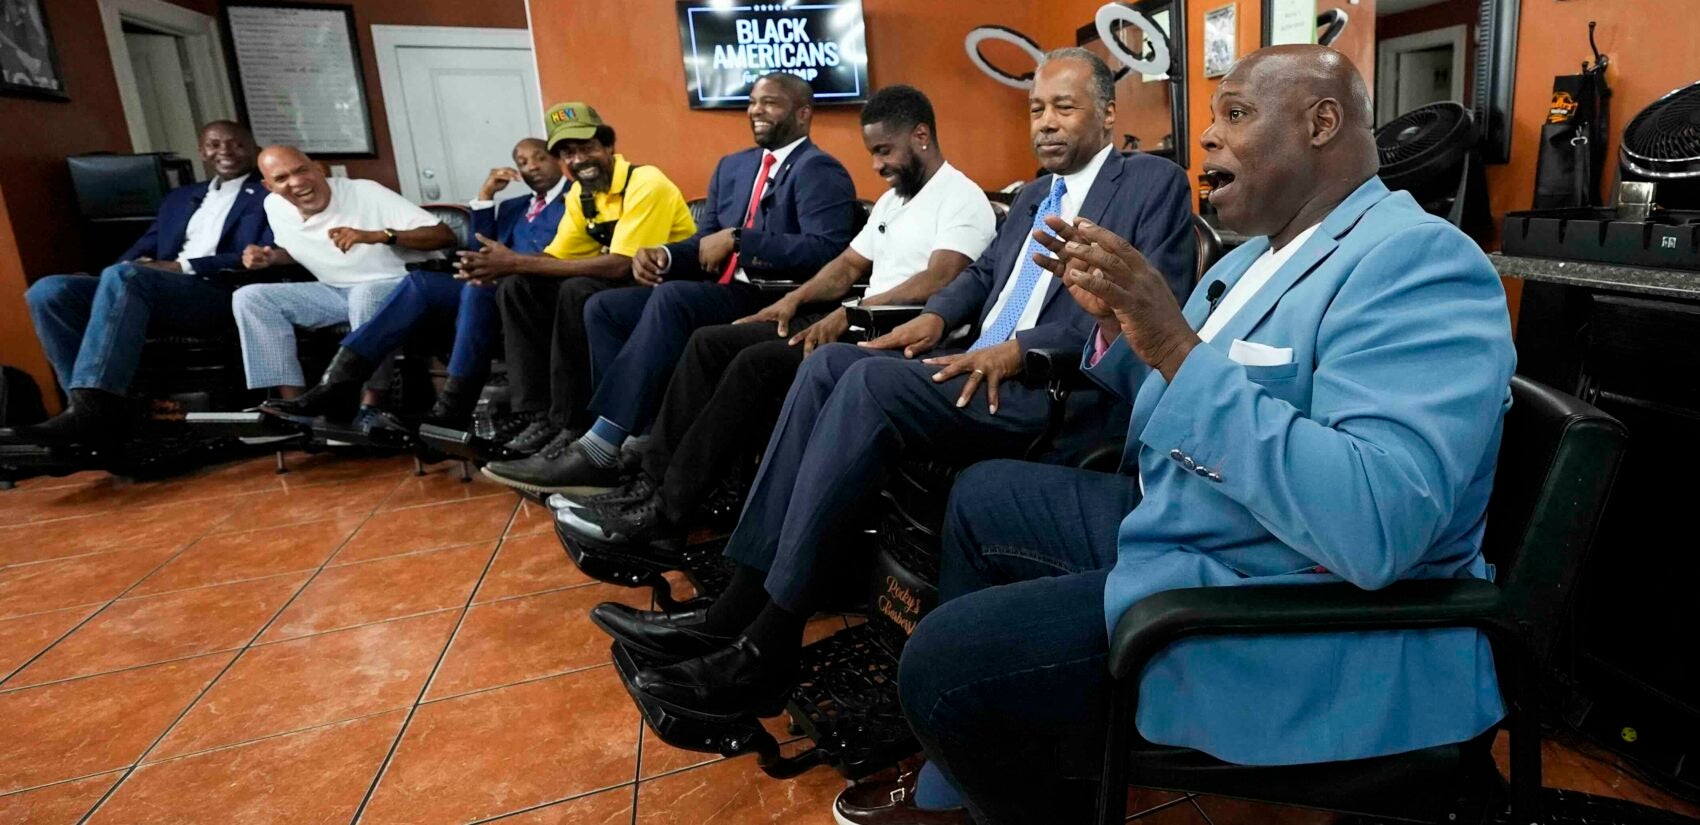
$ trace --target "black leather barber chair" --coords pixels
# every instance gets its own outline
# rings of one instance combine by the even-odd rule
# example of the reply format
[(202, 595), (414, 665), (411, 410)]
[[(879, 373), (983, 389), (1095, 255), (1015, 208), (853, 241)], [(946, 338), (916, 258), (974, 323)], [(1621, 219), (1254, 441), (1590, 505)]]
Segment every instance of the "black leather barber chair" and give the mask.
[[(1616, 420), (1588, 404), (1524, 378), (1514, 377), (1483, 549), (1497, 570), (1497, 580), (1405, 581), (1372, 593), (1347, 584), (1173, 590), (1143, 600), (1121, 618), (1111, 641), (1110, 664), (1116, 683), (1099, 807), (1101, 823), (1121, 823), (1125, 815), (1125, 784), (1249, 799), (1336, 811), (1381, 820), (1439, 823), (1663, 822), (1658, 812), (1623, 803), (1541, 788), (1540, 678), (1552, 668), (1569, 596), (1591, 543), (1624, 449), (1627, 434)], [(1198, 636), (1380, 631), (1470, 626), (1486, 633), (1493, 647), (1509, 714), (1510, 780), (1507, 789), (1491, 756), (1494, 729), (1469, 742), (1373, 759), (1274, 768), (1231, 765), (1187, 749), (1158, 746), (1142, 740), (1133, 725), (1139, 675), (1151, 658), (1177, 640)]]

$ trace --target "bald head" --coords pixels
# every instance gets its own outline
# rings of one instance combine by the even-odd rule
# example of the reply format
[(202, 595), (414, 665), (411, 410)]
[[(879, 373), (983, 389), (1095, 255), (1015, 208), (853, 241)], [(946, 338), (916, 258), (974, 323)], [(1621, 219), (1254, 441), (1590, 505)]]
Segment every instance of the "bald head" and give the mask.
[(286, 145), (276, 145), (265, 148), (259, 155), (258, 166), (267, 189), (289, 201), (306, 217), (322, 212), (330, 204), (331, 190), (323, 170), (298, 148)]
[(1373, 112), (1366, 86), (1355, 67), (1340, 52), (1314, 44), (1265, 48), (1244, 58), (1220, 84), (1212, 101), (1214, 121), (1200, 141), (1206, 152), (1204, 168), (1215, 186), (1209, 197), (1226, 225), (1247, 235), (1269, 235), (1278, 247), (1318, 221), (1378, 171), (1378, 157), (1372, 133)]

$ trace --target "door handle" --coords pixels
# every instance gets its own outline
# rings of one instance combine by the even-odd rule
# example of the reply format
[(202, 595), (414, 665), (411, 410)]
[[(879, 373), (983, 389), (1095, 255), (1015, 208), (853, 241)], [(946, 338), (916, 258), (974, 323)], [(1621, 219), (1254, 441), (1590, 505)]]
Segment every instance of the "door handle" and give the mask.
[(440, 188), (434, 184), (427, 184), (421, 188), (424, 197), (431, 200), (437, 200), (440, 196)]
[(427, 168), (421, 170), (421, 176), (427, 180), (435, 178), (434, 170)]

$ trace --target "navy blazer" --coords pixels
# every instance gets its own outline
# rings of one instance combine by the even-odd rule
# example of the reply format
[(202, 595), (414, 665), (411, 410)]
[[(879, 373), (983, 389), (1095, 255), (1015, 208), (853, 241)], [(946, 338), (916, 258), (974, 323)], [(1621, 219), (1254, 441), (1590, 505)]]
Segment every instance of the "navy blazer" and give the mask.
[[(1184, 304), (1196, 281), (1196, 240), (1191, 221), (1191, 198), (1184, 170), (1168, 160), (1141, 153), (1125, 155), (1112, 151), (1104, 162), (1078, 214), (1128, 240), (1165, 277), (1179, 302)], [(948, 330), (972, 323), (968, 341), (974, 341), (1014, 270), (1016, 257), (1028, 249), (1033, 216), (1052, 188), (1053, 175), (1046, 175), (1022, 187), (994, 241), (972, 265), (926, 303), (926, 311), (942, 316)], [(1036, 326), (1015, 334), (1021, 349), (1065, 347), (1077, 349), (1084, 345), (1096, 324), (1063, 289), (1060, 279), (1052, 279)]]
[[(524, 254), (541, 253), (553, 239), (565, 211), (565, 194), (572, 188), (568, 185), (563, 187), (530, 224), (523, 219), (534, 195), (501, 200), (491, 207), (473, 210), (472, 225), (474, 234), (494, 239), (517, 252)], [(472, 241), (475, 249), (478, 245), (475, 236)]]
[[(770, 175), (753, 228), (742, 231), (740, 241), (740, 265), (752, 279), (802, 280), (812, 277), (847, 247), (853, 235), (856, 198), (851, 178), (840, 162), (805, 138)], [(712, 174), (707, 197), (710, 208), (692, 237), (666, 245), (673, 259), (669, 277), (684, 279), (719, 278), (719, 272), (703, 272), (697, 262), (700, 239), (722, 229), (743, 226), (764, 149), (751, 148), (723, 157)]]
[[(190, 260), (196, 274), (206, 276), (222, 271), (241, 269), (241, 254), (248, 245), (271, 245), (272, 235), (262, 204), (267, 192), (256, 171), (244, 180), (224, 224), (214, 255)], [(190, 219), (199, 208), (208, 191), (209, 182), (199, 182), (180, 187), (167, 194), (161, 204), (157, 218), (140, 239), (119, 257), (120, 262), (146, 257), (162, 261), (174, 260), (181, 253)]]

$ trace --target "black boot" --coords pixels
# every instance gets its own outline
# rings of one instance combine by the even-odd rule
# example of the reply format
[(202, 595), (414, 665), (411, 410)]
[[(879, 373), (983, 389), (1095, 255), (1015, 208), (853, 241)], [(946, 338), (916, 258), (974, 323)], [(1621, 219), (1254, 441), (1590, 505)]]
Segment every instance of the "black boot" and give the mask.
[(130, 400), (123, 396), (93, 388), (80, 388), (69, 390), (69, 404), (63, 412), (41, 423), (14, 428), (8, 440), (24, 443), (41, 443), (64, 444), (74, 443), (107, 444), (124, 440), (134, 423)]
[(340, 347), (326, 369), (319, 383), (293, 399), (272, 399), (262, 404), (262, 409), (296, 417), (311, 418), (322, 416), (351, 417), (358, 409), (363, 385), (375, 372), (377, 364), (367, 360), (346, 347)]
[(423, 419), (422, 423), (454, 430), (471, 431), (473, 417), (482, 387), (482, 382), (474, 382), (450, 375), (445, 381), (443, 388), (430, 412)]

